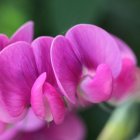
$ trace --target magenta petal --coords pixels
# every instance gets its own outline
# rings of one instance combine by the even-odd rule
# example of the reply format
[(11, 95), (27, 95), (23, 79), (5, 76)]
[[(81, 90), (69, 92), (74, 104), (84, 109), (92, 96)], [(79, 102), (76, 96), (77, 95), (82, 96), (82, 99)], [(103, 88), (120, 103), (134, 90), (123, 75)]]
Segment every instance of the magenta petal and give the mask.
[(45, 108), (43, 96), (43, 86), (45, 82), (46, 78), (46, 73), (44, 73), (40, 75), (35, 82), (32, 88), (31, 93), (31, 105), (33, 110), (37, 117), (39, 117), (41, 119), (45, 119), (46, 115), (46, 111), (47, 109)]
[(27, 132), (25, 131), (30, 132), (35, 131), (40, 129), (41, 128), (45, 126), (45, 121), (43, 121), (38, 118), (37, 117), (32, 110), (33, 109), (29, 109), (29, 110), (26, 116), (23, 120), (16, 124), (16, 126), (18, 129)]
[(111, 97), (112, 89), (112, 75), (111, 71), (107, 65), (103, 64), (102, 64), (97, 67), (96, 74), (93, 78), (89, 77), (85, 77), (79, 86), (79, 87), (83, 94), (83, 97), (87, 100), (93, 103), (97, 103), (102, 102), (107, 100)]
[(127, 98), (132, 94), (134, 94), (134, 92), (137, 92), (137, 88), (139, 88), (139, 83), (140, 71), (135, 67), (137, 66), (135, 66), (133, 61), (129, 59), (124, 59), (123, 62), (122, 69), (120, 75), (116, 78), (114, 82), (113, 93), (112, 98), (116, 100), (121, 100)]
[(64, 118), (65, 112), (65, 105), (63, 100), (59, 93), (57, 93), (57, 92), (49, 83), (45, 82), (46, 78), (46, 74), (44, 73), (39, 76), (39, 77), (36, 81), (32, 89), (31, 105), (32, 105), (33, 110), (38, 117), (45, 120), (45, 118), (48, 122), (54, 120), (56, 124), (58, 124), (62, 122)]
[(61, 96), (49, 83), (45, 83), (44, 88), (45, 96), (49, 104), (53, 117), (54, 120), (56, 124), (60, 124), (64, 119), (65, 113), (65, 105), (63, 100)]
[(120, 51), (117, 45), (117, 44), (111, 35), (101, 28), (94, 25), (82, 24), (72, 27), (67, 33), (65, 37), (69, 39), (73, 46), (77, 55), (86, 66), (90, 68), (95, 68), (100, 64), (105, 63), (103, 64), (108, 64), (111, 69), (113, 73), (114, 78), (115, 77), (119, 74), (121, 67), (121, 58)]
[(68, 114), (68, 116), (67, 116), (62, 124), (55, 126), (54, 125), (50, 126), (50, 129), (49, 127), (46, 133), (46, 137), (49, 139), (47, 140), (85, 140), (85, 136), (86, 132), (85, 125), (84, 125), (82, 120), (77, 116), (73, 114)]
[(77, 102), (76, 101), (76, 95), (77, 85), (78, 85), (81, 74), (82, 69), (81, 65), (72, 49), (72, 48), (67, 39), (66, 39), (62, 36), (57, 36), (54, 40), (52, 46), (51, 53), (51, 57), (52, 65), (57, 81), (58, 85), (60, 88), (63, 94), (73, 103)]
[(117, 43), (121, 52), (123, 60), (124, 59), (130, 59), (135, 65), (137, 62), (137, 61), (136, 57), (134, 53), (128, 45), (122, 40), (115, 36), (113, 36)]
[(2, 101), (2, 97), (0, 94), (0, 120), (6, 123), (11, 123), (19, 121), (22, 119), (23, 119), (23, 118), (26, 114), (27, 110), (25, 108), (20, 115), (19, 113), (18, 116), (14, 117), (10, 114), (8, 109), (7, 108), (7, 104), (6, 106), (3, 100)]
[(34, 30), (33, 32), (34, 23), (31, 21), (30, 21), (26, 23), (19, 28), (14, 34), (11, 38), (9, 44), (19, 41), (24, 41), (30, 43), (32, 42), (33, 38)]
[[(0, 140), (13, 140), (13, 138), (17, 135), (18, 131), (19, 130), (15, 127), (13, 127), (8, 129), (6, 131), (0, 135)], [(17, 138), (16, 140), (18, 140)], [(15, 140), (15, 139), (14, 138), (14, 140)]]
[(37, 73), (37, 71), (33, 54), (32, 50), (29, 44), (28, 44), (24, 42), (19, 42), (10, 45), (4, 49), (0, 52), (0, 98), (0, 102), (4, 105), (2, 105), (6, 110), (7, 113), (14, 118), (21, 116), (24, 111), (30, 104), (30, 91), (34, 81), (35, 81)]
[(9, 40), (7, 36), (3, 34), (0, 34), (0, 51), (8, 44)]
[(14, 128), (8, 130), (2, 135), (0, 135), (0, 140), (85, 140), (85, 132), (86, 134), (85, 126), (82, 120), (77, 116), (73, 114), (68, 114), (68, 115), (62, 124), (58, 125), (56, 125), (53, 123), (50, 124), (48, 128), (48, 125), (47, 125), (41, 129), (36, 131), (29, 132), (25, 131), (22, 131), (15, 126)]
[(50, 56), (50, 49), (53, 38), (51, 37), (41, 37), (37, 38), (37, 39), (33, 41), (32, 46), (36, 62), (38, 70), (40, 74), (44, 72), (47, 72), (47, 78), (48, 82), (53, 83), (55, 82), (55, 80), (53, 72), (51, 65)]

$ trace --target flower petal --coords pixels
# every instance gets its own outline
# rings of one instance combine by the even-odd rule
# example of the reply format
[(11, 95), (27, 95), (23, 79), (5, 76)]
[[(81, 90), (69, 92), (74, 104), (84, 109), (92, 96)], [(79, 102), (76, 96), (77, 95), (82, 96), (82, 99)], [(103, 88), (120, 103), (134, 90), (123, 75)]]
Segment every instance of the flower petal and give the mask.
[(83, 122), (79, 117), (74, 114), (68, 114), (68, 115), (62, 124), (58, 125), (56, 125), (53, 123), (50, 124), (48, 128), (48, 125), (47, 125), (39, 130), (30, 132), (18, 130), (16, 126), (11, 129), (7, 130), (3, 135), (0, 135), (0, 139), (3, 140), (39, 140), (37, 139), (42, 140), (85, 140), (85, 132), (86, 134), (85, 126)]
[(94, 25), (83, 24), (79, 24), (71, 28), (66, 34), (66, 38), (68, 38), (72, 44), (77, 55), (81, 60), (88, 68), (95, 68), (100, 64), (105, 63), (103, 64), (108, 64), (112, 71), (114, 77), (115, 77), (119, 74), (121, 67), (121, 58), (120, 51), (117, 45), (117, 44), (112, 36), (104, 30)]
[[(18, 131), (16, 127), (9, 128), (8, 130), (5, 131), (5, 132), (0, 135), (0, 138), (1, 140), (13, 140), (14, 137), (15, 137), (15, 135), (17, 135)], [(17, 138), (16, 140), (18, 140)], [(15, 140), (15, 139), (14, 140)]]
[(8, 44), (9, 40), (7, 36), (3, 34), (0, 34), (0, 51)]
[(122, 70), (119, 76), (115, 79), (113, 88), (113, 92), (112, 99), (118, 100), (122, 101), (120, 100), (127, 98), (132, 94), (138, 91), (136, 91), (139, 86), (139, 81), (140, 73), (137, 68), (134, 64), (134, 62), (128, 58), (129, 59), (124, 59), (123, 61)]
[(37, 39), (33, 41), (32, 46), (36, 62), (38, 70), (40, 74), (44, 72), (47, 72), (47, 78), (48, 82), (53, 83), (55, 83), (55, 80), (53, 72), (51, 65), (50, 56), (50, 49), (53, 38), (51, 37), (41, 37), (37, 38)]
[(32, 42), (33, 38), (34, 31), (33, 30), (34, 25), (32, 21), (30, 21), (26, 23), (19, 28), (14, 34), (11, 38), (9, 44), (19, 41), (24, 41), (30, 43)]
[(45, 119), (46, 115), (46, 109), (44, 104), (43, 93), (43, 89), (42, 89), (46, 79), (46, 73), (44, 73), (40, 75), (35, 82), (32, 88), (31, 93), (31, 105), (34, 112), (37, 116), (38, 117), (41, 119)]
[(44, 88), (44, 90), (45, 96), (49, 104), (53, 117), (54, 120), (56, 124), (60, 124), (64, 119), (65, 113), (65, 105), (63, 100), (59, 93), (48, 83), (45, 83)]
[(117, 43), (121, 52), (123, 60), (124, 59), (128, 59), (133, 60), (131, 61), (135, 64), (137, 64), (137, 60), (135, 54), (134, 53), (128, 45), (122, 40), (115, 36), (113, 36)]
[(79, 90), (80, 89), (82, 93), (84, 98), (90, 102), (95, 103), (97, 103), (102, 102), (107, 100), (111, 97), (112, 89), (112, 75), (111, 71), (107, 65), (106, 64), (102, 64), (97, 67), (96, 74), (93, 78), (89, 77), (85, 77), (79, 86)]
[(63, 94), (73, 103), (77, 102), (76, 101), (76, 94), (77, 86), (79, 82), (81, 74), (82, 68), (81, 64), (78, 60), (75, 54), (72, 49), (71, 45), (70, 44), (66, 38), (62, 36), (57, 36), (54, 40), (52, 44), (51, 53), (51, 57), (52, 65), (58, 85), (60, 88)]
[(85, 126), (83, 123), (83, 122), (79, 117), (74, 114), (70, 113), (72, 114), (68, 114), (63, 123), (59, 125), (55, 126), (56, 125), (51, 125), (50, 128), (49, 127), (46, 133), (47, 138), (50, 140), (59, 140), (57, 139), (62, 140), (85, 140), (85, 135), (86, 131)]
[(12, 117), (14, 116), (9, 113), (9, 109), (7, 109), (7, 105), (5, 103), (1, 94), (0, 95), (0, 121), (7, 123), (13, 123), (14, 121), (14, 123), (21, 120), (22, 119), (23, 119), (27, 112), (27, 110), (26, 109), (22, 110), (21, 114), (15, 117)]
[[(32, 49), (29, 44), (28, 44), (24, 42), (19, 42), (10, 45), (4, 49), (0, 52), (0, 97), (4, 108), (8, 111), (9, 115), (15, 118), (21, 115), (30, 103), (30, 91), (33, 84), (37, 76), (37, 71), (33, 54)], [(1, 115), (0, 117), (1, 119)]]
[(26, 116), (23, 120), (16, 124), (16, 127), (20, 130), (30, 132), (38, 130), (44, 126), (45, 125), (45, 121), (43, 121), (37, 118), (37, 117), (32, 110), (33, 109), (29, 109), (29, 110)]
[(46, 78), (46, 74), (44, 73), (39, 76), (39, 77), (36, 81), (32, 89), (31, 105), (32, 105), (33, 110), (38, 117), (45, 120), (45, 118), (48, 122), (54, 120), (56, 124), (58, 124), (62, 122), (64, 118), (65, 112), (65, 106), (64, 101), (63, 101), (61, 96), (54, 88), (54, 87), (49, 84), (50, 83), (45, 82)]

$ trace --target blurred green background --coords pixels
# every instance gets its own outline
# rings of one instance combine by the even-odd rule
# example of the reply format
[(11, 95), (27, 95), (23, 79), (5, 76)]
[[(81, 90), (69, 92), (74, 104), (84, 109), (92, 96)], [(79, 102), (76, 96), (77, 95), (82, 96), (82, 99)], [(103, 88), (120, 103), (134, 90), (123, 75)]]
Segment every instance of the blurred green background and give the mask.
[[(42, 35), (54, 36), (58, 34), (64, 34), (67, 30), (67, 29), (76, 24), (81, 23), (89, 23), (98, 25), (110, 32), (120, 37), (128, 43), (132, 48), (140, 61), (140, 4), (140, 0), (81, 0), (17, 0), (0, 0), (0, 32), (5, 33), (10, 36), (17, 28), (25, 22), (32, 19), (35, 23), (35, 37)], [(105, 111), (102, 106), (97, 105), (85, 111), (81, 111), (80, 114), (82, 116), (86, 123), (88, 131), (87, 134), (87, 140), (92, 140), (96, 139), (111, 114), (111, 111)], [(111, 139), (114, 140), (116, 139)]]

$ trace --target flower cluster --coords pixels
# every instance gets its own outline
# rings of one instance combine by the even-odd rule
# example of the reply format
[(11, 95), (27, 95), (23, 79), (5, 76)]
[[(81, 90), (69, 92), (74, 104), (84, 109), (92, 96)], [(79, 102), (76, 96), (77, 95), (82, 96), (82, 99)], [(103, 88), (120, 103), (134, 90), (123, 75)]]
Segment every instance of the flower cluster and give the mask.
[[(20, 122), (25, 121), (26, 117), (30, 114), (30, 109), (39, 121), (39, 127), (43, 122), (41, 121), (52, 122), (52, 121), (56, 124), (61, 124), (59, 131), (58, 126), (49, 129), (44, 127), (42, 133), (49, 131), (50, 133), (45, 133), (46, 137), (53, 137), (50, 135), (53, 130), (58, 132), (65, 127), (65, 122), (70, 118), (64, 116), (72, 116), (68, 114), (73, 110), (76, 110), (77, 108), (107, 101), (111, 101), (119, 102), (124, 99), (137, 92), (139, 87), (138, 86), (140, 73), (135, 55), (125, 42), (101, 28), (94, 25), (84, 24), (80, 24), (73, 27), (68, 30), (65, 35), (59, 35), (55, 37), (43, 36), (36, 38), (38, 39), (33, 40), (33, 22), (29, 22), (25, 24), (10, 38), (3, 34), (0, 34), (0, 109), (1, 133), (11, 124), (16, 124), (15, 128), (12, 131), (22, 126)], [(80, 140), (83, 138), (76, 138), (76, 140)], [(72, 120), (76, 121), (74, 116)], [(65, 140), (68, 138), (60, 138)], [(38, 126), (38, 124), (34, 126)]]

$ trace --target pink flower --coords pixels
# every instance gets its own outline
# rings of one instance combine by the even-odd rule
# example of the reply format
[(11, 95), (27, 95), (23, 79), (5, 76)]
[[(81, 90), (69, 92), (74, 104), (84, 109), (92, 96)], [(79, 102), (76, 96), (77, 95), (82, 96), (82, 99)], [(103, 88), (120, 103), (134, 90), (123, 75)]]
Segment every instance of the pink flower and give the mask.
[(26, 124), (30, 122), (30, 124), (34, 125), (35, 121), (35, 119), (32, 120), (31, 116), (29, 120), (29, 121), (25, 122), (27, 121), (23, 120), (24, 122), (24, 123), (21, 127), (17, 126), (20, 124), (15, 125), (13, 128), (9, 128), (9, 130), (8, 130), (0, 136), (0, 139), (3, 140), (38, 140), (38, 139), (41, 140), (84, 140), (85, 138), (85, 127), (81, 119), (77, 116), (73, 114), (69, 114), (65, 119), (63, 123), (59, 125), (55, 125), (54, 123), (51, 123), (48, 127), (47, 124), (44, 126), (42, 126), (42, 127), (35, 130), (34, 128), (34, 130), (27, 128), (29, 129), (25, 129)]
[(75, 103), (79, 102), (79, 104), (88, 102), (93, 103), (99, 103), (104, 101), (113, 100), (119, 100), (123, 99), (131, 94), (132, 95), (140, 90), (138, 85), (140, 77), (140, 71), (136, 64), (137, 61), (135, 56), (131, 49), (128, 46), (128, 45), (118, 38), (108, 33), (104, 30), (94, 25), (85, 24), (81, 24), (75, 26), (68, 30), (65, 36), (57, 36), (54, 40), (52, 44), (51, 55), (52, 66), (59, 86), (62, 92), (67, 98), (71, 103)]
[(80, 104), (98, 103), (110, 100), (119, 100), (138, 90), (138, 87), (140, 72), (136, 65), (136, 59), (134, 54), (128, 46), (122, 41), (99, 27), (94, 25), (84, 24), (77, 25), (68, 30), (65, 36), (60, 35), (54, 38), (52, 37), (40, 37), (36, 39), (31, 43), (33, 33), (32, 28), (33, 24), (29, 22), (19, 29), (11, 39), (9, 39), (4, 35), (0, 35), (0, 44), (1, 48), (0, 57), (0, 119), (1, 122), (0, 127), (1, 133), (6, 129), (7, 123), (13, 123), (24, 119), (31, 108), (37, 117), (48, 122), (54, 121), (56, 124), (60, 124), (64, 119), (66, 112), (66, 107), (69, 108)]
[(99, 103), (107, 100), (111, 97), (112, 93), (113, 85), (113, 81), (119, 74), (121, 70), (122, 61), (121, 60), (121, 54), (119, 49), (117, 43), (111, 35), (101, 28), (94, 25), (82, 24), (73, 27), (67, 32), (65, 36), (57, 36), (54, 40), (52, 44), (51, 55), (52, 66), (57, 80), (57, 82), (63, 93), (67, 98), (70, 102), (75, 103), (81, 98), (82, 98), (86, 101), (93, 103)]
[[(33, 22), (30, 21), (28, 22), (23, 25), (13, 34), (11, 38), (9, 38), (4, 34), (0, 34), (0, 51), (6, 47), (10, 44), (14, 43), (15, 42), (21, 41), (25, 41), (29, 43), (31, 43), (31, 42), (33, 38)], [(0, 133), (1, 133), (7, 128), (7, 124), (1, 121), (0, 124)], [(0, 114), (3, 114), (4, 113), (3, 110), (4, 109), (1, 109), (1, 113)], [(2, 100), (1, 98), (0, 100)]]
[(13, 34), (11, 38), (9, 38), (4, 34), (0, 34), (0, 50), (1, 50), (7, 46), (8, 45), (12, 43), (14, 43), (20, 41), (24, 41), (30, 43), (32, 42), (34, 32), (33, 34), (33, 26), (34, 26), (32, 21), (30, 21), (28, 22), (23, 25)]
[(40, 37), (34, 41), (30, 44), (24, 41), (19, 41), (10, 45), (9, 45), (0, 52), (0, 65), (2, 66), (0, 69), (0, 120), (7, 123), (15, 122), (20, 120), (24, 118), (31, 105), (36, 115), (40, 118), (48, 121), (49, 122), (53, 120), (58, 124), (62, 122), (64, 118), (65, 112), (65, 105), (57, 86), (51, 66), (50, 59), (50, 49), (52, 38), (50, 37)]

